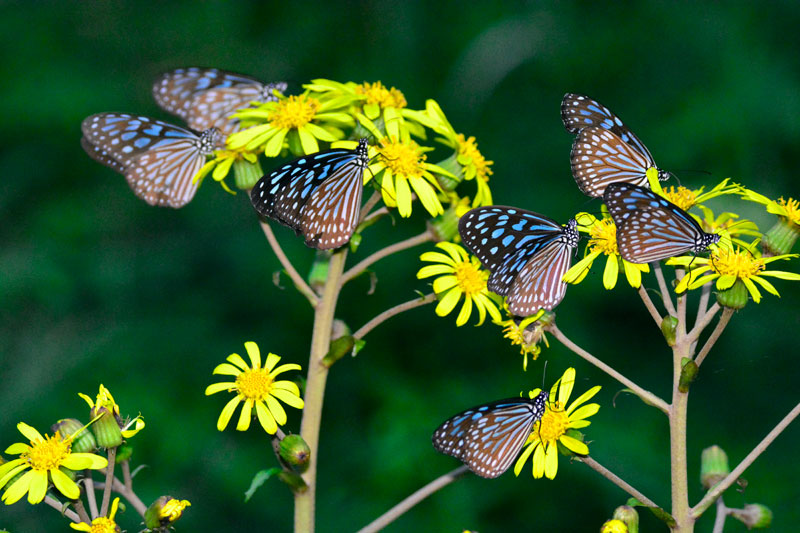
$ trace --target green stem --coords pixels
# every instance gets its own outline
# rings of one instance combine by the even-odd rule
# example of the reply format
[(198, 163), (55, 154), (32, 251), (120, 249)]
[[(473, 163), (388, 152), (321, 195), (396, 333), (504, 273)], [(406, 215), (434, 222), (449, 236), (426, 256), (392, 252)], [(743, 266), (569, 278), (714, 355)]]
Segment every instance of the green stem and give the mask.
[(342, 248), (330, 258), (328, 277), (325, 283), (322, 296), (316, 305), (306, 386), (300, 434), (309, 446), (312, 456), (308, 469), (302, 476), (308, 486), (308, 490), (295, 496), (295, 533), (310, 533), (314, 531), (316, 475), (319, 453), (319, 435), (323, 402), (328, 368), (321, 363), (330, 348), (331, 333), (338, 297), (342, 285), (341, 280), (348, 249)]
[(109, 506), (111, 498), (111, 493), (112, 481), (114, 477), (115, 462), (117, 449), (118, 448), (114, 447), (107, 450), (107, 455), (108, 465), (106, 469), (106, 485), (104, 488), (102, 502), (100, 510), (100, 516), (108, 516)]

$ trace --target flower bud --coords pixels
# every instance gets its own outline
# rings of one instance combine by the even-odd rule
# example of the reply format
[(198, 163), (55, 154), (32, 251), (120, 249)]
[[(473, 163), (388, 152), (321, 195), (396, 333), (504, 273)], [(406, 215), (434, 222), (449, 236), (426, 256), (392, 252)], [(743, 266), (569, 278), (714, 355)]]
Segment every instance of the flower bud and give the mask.
[(739, 520), (749, 529), (755, 528), (758, 529), (770, 527), (772, 519), (772, 511), (766, 506), (759, 504), (748, 504), (742, 509), (730, 509), (730, 515)]
[(616, 508), (613, 514), (614, 519), (622, 521), (627, 527), (627, 531), (630, 533), (638, 533), (639, 527), (639, 518), (638, 513), (634, 507), (625, 505)]
[(691, 384), (697, 377), (699, 370), (698, 365), (691, 359), (687, 358), (683, 358), (681, 372), (679, 380), (679, 391), (683, 393), (687, 393)]
[(62, 419), (50, 427), (53, 433), (58, 432), (63, 436), (72, 438), (71, 451), (77, 453), (86, 453), (91, 452), (97, 449), (97, 443), (93, 434), (79, 421), (75, 419)]
[(629, 533), (629, 530), (626, 524), (622, 521), (618, 519), (613, 519), (604, 523), (601, 528), (600, 533)]
[(457, 213), (458, 204), (455, 204), (444, 211), (444, 213), (430, 220), (427, 225), (430, 233), (432, 233), (436, 241), (449, 241), (458, 235), (458, 231), (459, 217)]
[(676, 337), (676, 331), (678, 323), (678, 318), (668, 315), (663, 318), (660, 326), (663, 335), (667, 342), (669, 346), (674, 346)]
[(737, 279), (733, 285), (728, 289), (717, 292), (717, 302), (724, 307), (738, 310), (744, 308), (748, 300), (748, 292), (744, 284), (741, 279)]
[(777, 223), (769, 230), (765, 233), (761, 245), (765, 257), (790, 253), (793, 246), (800, 234), (800, 227), (788, 220), (784, 219), (779, 219)]
[(723, 449), (716, 445), (714, 445), (703, 450), (701, 454), (701, 484), (705, 489), (709, 489), (726, 477), (730, 472), (727, 456)]
[(92, 410), (92, 417), (98, 417), (91, 426), (98, 445), (103, 448), (114, 448), (120, 445), (123, 440), (120, 426), (116, 416), (110, 411), (104, 407), (97, 407)]
[(288, 464), (300, 472), (305, 472), (309, 465), (311, 455), (309, 446), (300, 435), (288, 435), (280, 441), (279, 448), (281, 458)]
[(145, 513), (145, 526), (150, 529), (156, 529), (168, 526), (179, 519), (182, 515), (183, 510), (192, 504), (187, 500), (177, 500), (169, 496), (161, 496), (154, 502), (150, 506)]
[(241, 190), (250, 190), (264, 174), (264, 173), (257, 159), (254, 164), (244, 159), (237, 158), (233, 164), (235, 179), (234, 177), (235, 186)]

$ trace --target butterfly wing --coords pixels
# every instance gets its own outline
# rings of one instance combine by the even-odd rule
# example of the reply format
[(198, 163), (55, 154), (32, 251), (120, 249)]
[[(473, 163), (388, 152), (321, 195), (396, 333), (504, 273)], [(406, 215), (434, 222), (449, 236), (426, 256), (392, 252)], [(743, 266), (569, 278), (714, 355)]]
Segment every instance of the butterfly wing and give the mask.
[(596, 127), (588, 127), (580, 130), (574, 142), (571, 153), (571, 165), (573, 175), (579, 187), (584, 194), (594, 197), (600, 197), (609, 184), (621, 181), (642, 185), (647, 185), (646, 171), (655, 165), (652, 158), (639, 152), (610, 131)]
[(693, 218), (684, 210), (646, 188), (626, 183), (616, 183), (606, 188), (603, 199), (617, 227), (617, 244), (621, 256), (628, 261), (634, 263), (646, 263), (680, 255), (690, 250), (702, 251), (709, 243), (718, 241), (718, 236), (705, 233)]
[(542, 309), (551, 310), (558, 305), (565, 295), (567, 284), (561, 280), (570, 266), (573, 246), (560, 239), (547, 244), (526, 263), (512, 284), (507, 300), (510, 313), (520, 316), (530, 316)]
[(582, 129), (589, 127), (597, 127), (605, 129), (613, 133), (640, 153), (651, 160), (653, 159), (649, 151), (637, 136), (609, 109), (598, 102), (586, 96), (572, 93), (567, 93), (562, 100), (561, 109), (562, 122), (569, 133), (576, 134)]
[(517, 398), (511, 398), (469, 409), (447, 420), (433, 433), (433, 445), (436, 450), (461, 460), (477, 475), (487, 478), (496, 478), (507, 470), (523, 446), (535, 421), (541, 418), (544, 411), (544, 405), (538, 406), (534, 401)]
[(349, 241), (356, 224), (361, 198), (363, 171), (366, 166), (366, 140), (362, 140), (357, 150), (335, 149), (304, 156), (282, 166), (261, 178), (251, 192), (251, 202), (258, 213), (290, 227), (305, 237), (308, 245), (320, 249), (327, 249), (340, 246)]
[(502, 296), (507, 294), (518, 274), (533, 255), (544, 246), (561, 235), (563, 228), (556, 222), (540, 214), (511, 207), (497, 206), (488, 206), (473, 209), (460, 218), (459, 225), (459, 232), (465, 245), (480, 259), (483, 265), (492, 272), (488, 282), (488, 289)]
[(126, 179), (136, 195), (151, 205), (178, 208), (182, 207), (192, 199), (196, 192), (199, 184), (193, 182), (193, 178), (204, 164), (205, 156), (198, 150), (195, 142), (191, 140), (181, 140), (146, 152), (133, 160), (128, 166), (125, 173)]

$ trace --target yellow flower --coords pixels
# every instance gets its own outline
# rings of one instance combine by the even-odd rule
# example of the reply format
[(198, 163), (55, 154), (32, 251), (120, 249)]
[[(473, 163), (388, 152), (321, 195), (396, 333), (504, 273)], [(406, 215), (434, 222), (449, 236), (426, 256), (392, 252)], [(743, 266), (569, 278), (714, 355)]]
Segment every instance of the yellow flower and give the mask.
[(206, 162), (193, 179), (194, 184), (200, 182), (210, 173), (213, 179), (219, 183), (225, 191), (235, 195), (235, 192), (229, 188), (224, 181), (234, 164), (239, 163), (246, 162), (252, 165), (258, 165), (258, 158), (256, 154), (247, 150), (243, 147), (236, 150), (219, 150), (214, 153), (214, 158)]
[(743, 188), (741, 192), (742, 198), (746, 200), (755, 202), (766, 206), (768, 212), (776, 215), (796, 225), (800, 226), (800, 202), (790, 197), (787, 199), (780, 197), (777, 201), (769, 199), (765, 196), (748, 189)]
[(94, 519), (90, 525), (83, 522), (79, 523), (71, 523), (70, 527), (75, 530), (92, 533), (116, 533), (120, 531), (120, 529), (115, 522), (114, 518), (118, 509), (120, 498), (116, 497), (113, 502), (108, 517), (99, 517)]
[(266, 157), (274, 157), (280, 154), (284, 146), (284, 141), (288, 141), (289, 149), (297, 155), (316, 153), (320, 150), (318, 140), (332, 142), (343, 136), (340, 126), (352, 126), (354, 122), (351, 116), (340, 111), (328, 101), (324, 102), (307, 94), (287, 96), (281, 95), (278, 100), (265, 103), (257, 107), (243, 110), (235, 115), (247, 126), (253, 126), (228, 136), (227, 144), (230, 150), (238, 150), (244, 148), (249, 151), (254, 151), (263, 146)]
[[(589, 426), (590, 422), (586, 419), (599, 411), (599, 405), (594, 403), (580, 406), (590, 399), (600, 390), (600, 386), (593, 387), (576, 399), (569, 407), (565, 409), (575, 382), (575, 368), (568, 368), (563, 375), (551, 388), (550, 398), (555, 400), (549, 403), (540, 421), (535, 423), (528, 438), (525, 449), (516, 462), (514, 472), (518, 476), (527, 459), (533, 454), (533, 476), (538, 479), (544, 476), (553, 480), (557, 474), (558, 462), (557, 444), (561, 444), (570, 451), (579, 455), (588, 455), (589, 450), (585, 443), (574, 436), (568, 434), (569, 430), (576, 430)], [(540, 391), (536, 389), (528, 395), (532, 398), (537, 397)]]
[(72, 436), (62, 437), (58, 431), (51, 437), (42, 435), (34, 428), (21, 422), (17, 426), (18, 430), (30, 441), (30, 445), (23, 443), (15, 443), (8, 447), (4, 453), (21, 456), (0, 466), (0, 488), (4, 487), (16, 476), (26, 470), (30, 469), (8, 487), (2, 495), (2, 500), (8, 505), (15, 503), (28, 493), (28, 503), (35, 504), (39, 503), (44, 499), (50, 480), (56, 489), (70, 499), (77, 499), (80, 495), (80, 489), (61, 469), (66, 468), (72, 470), (95, 469), (105, 468), (108, 464), (106, 458), (90, 453), (71, 453)]
[(449, 242), (440, 242), (435, 246), (445, 251), (447, 255), (437, 252), (425, 252), (420, 256), (420, 260), (439, 264), (423, 266), (417, 274), (417, 279), (438, 276), (433, 283), (433, 289), (439, 299), (435, 314), (442, 317), (448, 315), (464, 295), (464, 303), (456, 320), (456, 326), (463, 326), (469, 319), (474, 305), (479, 315), (478, 325), (483, 324), (487, 311), (494, 321), (500, 321), (501, 317), (496, 302), (492, 299), (486, 285), (489, 273), (482, 269), (478, 259), (470, 256), (463, 247)]
[(601, 220), (588, 213), (579, 213), (576, 217), (579, 231), (589, 233), (590, 238), (585, 250), (584, 258), (571, 267), (564, 276), (563, 280), (568, 283), (578, 284), (586, 277), (594, 262), (601, 254), (607, 256), (603, 277), (603, 285), (608, 290), (613, 289), (617, 282), (619, 270), (621, 264), (630, 286), (636, 288), (641, 287), (641, 274), (649, 271), (649, 265), (631, 263), (623, 259), (618, 252), (616, 237), (616, 228), (612, 219), (606, 213)]
[(161, 508), (159, 512), (159, 518), (164, 521), (173, 522), (179, 519), (186, 507), (191, 506), (191, 503), (187, 500), (178, 500), (173, 498), (168, 500)]
[(381, 110), (388, 108), (403, 109), (408, 105), (402, 92), (392, 86), (389, 90), (379, 81), (371, 84), (367, 82), (355, 86), (355, 94), (359, 95), (364, 97), (364, 114), (372, 120), (377, 119), (380, 115)]
[(223, 432), (236, 408), (243, 401), (243, 406), (236, 428), (240, 431), (246, 431), (250, 425), (254, 406), (257, 418), (266, 432), (275, 435), (278, 425), (286, 424), (287, 418), (285, 411), (278, 400), (298, 409), (302, 409), (304, 404), (296, 384), (290, 381), (275, 381), (276, 375), (291, 370), (301, 370), (300, 364), (286, 364), (276, 367), (280, 357), (272, 353), (268, 354), (266, 362), (262, 368), (260, 350), (255, 342), (246, 342), (245, 346), (252, 366), (249, 367), (239, 354), (233, 353), (227, 357), (228, 363), (222, 363), (214, 369), (213, 374), (236, 376), (235, 382), (225, 382), (213, 384), (206, 388), (205, 394), (209, 395), (222, 391), (235, 392), (236, 396), (225, 405), (217, 423), (217, 429)]
[(101, 383), (95, 401), (85, 394), (77, 393), (89, 405), (93, 417), (102, 414), (102, 410), (104, 409), (113, 415), (120, 427), (122, 436), (127, 439), (135, 435), (145, 427), (145, 423), (141, 415), (123, 422), (120, 413), (120, 409), (109, 390)]
[(626, 524), (622, 521), (617, 519), (613, 519), (604, 523), (601, 529), (601, 533), (628, 533), (628, 528)]
[(667, 265), (676, 265), (691, 268), (674, 289), (679, 293), (698, 288), (716, 279), (716, 288), (721, 291), (729, 289), (739, 280), (744, 284), (755, 303), (760, 303), (761, 295), (757, 285), (775, 296), (780, 295), (773, 285), (763, 277), (771, 277), (788, 280), (800, 281), (800, 274), (782, 271), (767, 271), (765, 265), (778, 260), (798, 257), (798, 254), (786, 254), (769, 257), (763, 257), (758, 254), (754, 246), (748, 248), (717, 246), (711, 253), (709, 258), (689, 256), (672, 258), (667, 261)]
[(493, 322), (503, 327), (504, 337), (510, 340), (512, 346), (520, 346), (520, 352), (523, 357), (523, 370), (527, 371), (528, 355), (532, 355), (532, 359), (535, 361), (541, 352), (540, 342), (544, 342), (545, 346), (549, 347), (545, 332), (545, 328), (551, 324), (555, 314), (540, 309), (540, 312), (527, 318), (522, 319), (513, 316), (506, 320)]
[(704, 193), (704, 186), (696, 190), (691, 190), (683, 186), (663, 188), (664, 197), (681, 208), (687, 211), (694, 206), (718, 196), (729, 194), (739, 194), (743, 188), (739, 185), (734, 183), (728, 183), (730, 178), (726, 178), (709, 191)]

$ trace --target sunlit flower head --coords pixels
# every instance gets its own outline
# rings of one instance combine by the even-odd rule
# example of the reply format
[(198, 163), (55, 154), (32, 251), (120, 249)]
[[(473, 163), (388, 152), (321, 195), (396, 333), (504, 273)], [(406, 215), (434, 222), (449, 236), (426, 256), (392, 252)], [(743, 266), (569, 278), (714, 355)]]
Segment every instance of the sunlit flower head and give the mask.
[(767, 211), (780, 217), (797, 226), (800, 226), (800, 202), (790, 197), (787, 199), (781, 197), (777, 200), (772, 200), (765, 196), (751, 190), (743, 188), (740, 193), (743, 199), (765, 205)]
[(612, 519), (604, 523), (601, 528), (600, 533), (628, 533), (628, 528), (626, 524), (621, 520), (616, 519)]
[(364, 114), (369, 118), (374, 120), (379, 116), (382, 109), (390, 108), (401, 109), (405, 108), (407, 104), (405, 97), (402, 92), (394, 87), (387, 88), (379, 81), (373, 83), (365, 82), (355, 86), (355, 94), (364, 97)]
[(266, 102), (256, 107), (243, 110), (235, 115), (247, 129), (228, 136), (227, 145), (230, 150), (238, 150), (243, 148), (249, 151), (256, 151), (263, 148), (266, 157), (274, 157), (280, 154), (286, 140), (290, 149), (295, 155), (310, 154), (320, 151), (318, 141), (332, 142), (343, 137), (343, 133), (340, 128), (354, 125), (354, 119), (330, 101), (323, 102), (316, 98), (307, 94), (287, 96), (280, 95), (277, 101)]
[(62, 471), (62, 468), (76, 470), (105, 468), (108, 463), (106, 458), (90, 453), (71, 453), (72, 436), (62, 436), (58, 431), (52, 436), (43, 436), (34, 428), (21, 422), (17, 425), (18, 429), (31, 443), (14, 443), (5, 450), (6, 454), (19, 455), (19, 458), (6, 462), (0, 466), (0, 488), (4, 487), (19, 474), (24, 473), (6, 488), (1, 500), (8, 505), (15, 503), (28, 493), (28, 503), (35, 504), (40, 503), (44, 498), (50, 482), (60, 492), (69, 499), (77, 499), (80, 495), (80, 490), (76, 483)]
[(787, 254), (769, 257), (762, 257), (755, 251), (755, 247), (746, 248), (719, 246), (712, 250), (708, 258), (689, 256), (672, 258), (667, 261), (667, 265), (678, 265), (689, 269), (674, 290), (679, 293), (698, 288), (716, 279), (716, 289), (722, 291), (729, 289), (738, 281), (742, 282), (755, 303), (759, 303), (761, 299), (759, 286), (771, 294), (779, 296), (778, 290), (764, 277), (800, 281), (800, 274), (782, 271), (766, 270), (766, 265), (775, 261), (797, 257), (799, 254)]
[(675, 186), (664, 187), (663, 191), (665, 198), (679, 207), (687, 211), (692, 207), (719, 196), (723, 195), (740, 193), (742, 187), (734, 183), (729, 183), (730, 179), (726, 178), (710, 190), (704, 193), (704, 187), (694, 190), (681, 186), (673, 187)]
[(424, 252), (419, 259), (435, 264), (425, 266), (418, 271), (417, 278), (421, 279), (433, 276), (437, 276), (433, 283), (433, 288), (439, 300), (436, 310), (437, 316), (445, 316), (451, 313), (463, 296), (464, 302), (456, 320), (456, 325), (461, 326), (467, 323), (471, 315), (473, 306), (477, 309), (479, 317), (477, 325), (484, 323), (487, 311), (494, 321), (499, 321), (501, 317), (497, 304), (487, 289), (488, 272), (483, 270), (478, 259), (469, 255), (463, 247), (449, 242), (439, 242), (436, 247), (445, 251), (446, 255), (439, 252)]
[(631, 263), (623, 259), (620, 255), (617, 247), (616, 228), (612, 219), (605, 214), (599, 219), (588, 213), (579, 213), (576, 217), (578, 230), (589, 234), (590, 238), (584, 252), (584, 257), (569, 269), (563, 278), (565, 282), (575, 284), (580, 283), (587, 275), (596, 259), (602, 255), (607, 256), (603, 276), (603, 285), (608, 290), (613, 289), (616, 285), (621, 265), (630, 286), (636, 288), (641, 287), (641, 276), (643, 272), (649, 272), (649, 265)]
[[(591, 398), (600, 390), (600, 386), (593, 387), (576, 399), (570, 406), (565, 408), (575, 383), (575, 368), (568, 368), (563, 375), (551, 388), (549, 402), (541, 420), (534, 424), (524, 450), (516, 462), (514, 472), (518, 476), (528, 458), (533, 454), (533, 476), (538, 479), (544, 476), (554, 480), (558, 467), (558, 447), (559, 443), (572, 453), (580, 455), (588, 455), (589, 450), (585, 443), (574, 435), (581, 435), (576, 430), (589, 426), (587, 418), (597, 413), (600, 406), (595, 403), (582, 405)], [(529, 393), (530, 398), (534, 398), (541, 392), (537, 389)]]
[(210, 173), (212, 178), (219, 183), (225, 191), (235, 195), (234, 191), (230, 189), (224, 180), (228, 175), (232, 167), (236, 164), (241, 164), (245, 162), (251, 165), (259, 165), (256, 153), (247, 150), (243, 147), (235, 150), (219, 150), (215, 151), (213, 159), (208, 160), (196, 175), (193, 180), (195, 183), (200, 182)]
[(237, 406), (241, 403), (242, 408), (236, 427), (238, 431), (245, 431), (249, 428), (254, 406), (259, 423), (268, 434), (275, 434), (279, 425), (285, 424), (287, 420), (285, 411), (278, 400), (298, 409), (302, 409), (304, 405), (297, 385), (290, 381), (275, 381), (276, 375), (291, 370), (301, 370), (300, 364), (285, 364), (275, 367), (281, 358), (273, 353), (269, 353), (263, 367), (259, 348), (255, 342), (246, 342), (245, 347), (250, 360), (250, 367), (238, 353), (230, 354), (227, 358), (228, 363), (222, 363), (214, 369), (213, 374), (235, 376), (235, 381), (212, 384), (206, 388), (205, 394), (209, 395), (223, 391), (233, 392), (237, 395), (226, 404), (217, 422), (217, 430), (224, 430)]
[(541, 352), (540, 342), (543, 342), (546, 347), (550, 347), (545, 333), (546, 327), (552, 323), (555, 317), (554, 313), (548, 312), (544, 310), (540, 310), (537, 314), (524, 318), (510, 316), (508, 319), (494, 322), (503, 328), (504, 338), (509, 339), (512, 346), (520, 346), (520, 353), (523, 357), (523, 369), (527, 371), (528, 355), (532, 356), (532, 360), (536, 360)]
[(160, 508), (159, 515), (162, 521), (169, 522), (175, 522), (181, 517), (184, 510), (192, 504), (187, 500), (178, 500), (170, 497)]
[(100, 517), (93, 519), (90, 525), (84, 522), (78, 523), (71, 523), (70, 527), (75, 530), (92, 533), (116, 533), (121, 531), (120, 527), (115, 523), (114, 519), (119, 507), (120, 498), (118, 497), (113, 500), (108, 517)]

